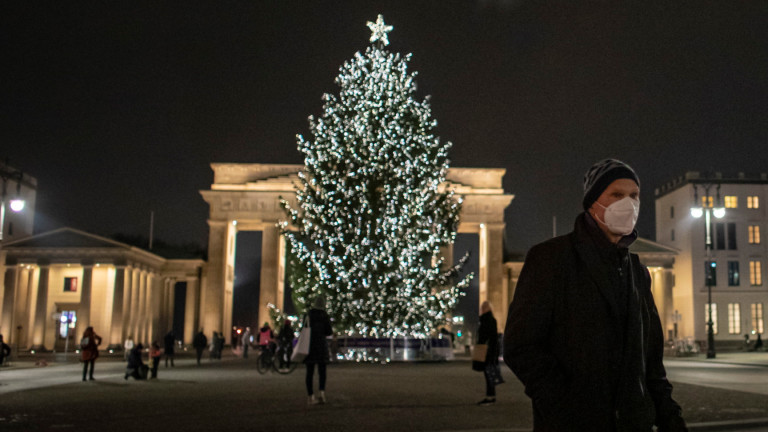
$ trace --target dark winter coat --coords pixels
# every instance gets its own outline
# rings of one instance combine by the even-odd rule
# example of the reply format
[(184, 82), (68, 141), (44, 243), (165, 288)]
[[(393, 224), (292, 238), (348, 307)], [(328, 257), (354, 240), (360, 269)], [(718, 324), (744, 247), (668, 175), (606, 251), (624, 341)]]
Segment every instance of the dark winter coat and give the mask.
[(175, 337), (174, 333), (170, 332), (165, 335), (164, 340), (164, 350), (166, 355), (170, 356), (174, 355), (175, 351)]
[(10, 346), (5, 343), (1, 341), (0, 342), (0, 365), (2, 365), (5, 357), (10, 355), (11, 351), (11, 350)]
[(143, 365), (142, 354), (143, 346), (140, 344), (133, 348), (130, 352), (127, 363), (127, 369), (137, 369)]
[(650, 275), (635, 254), (630, 254), (627, 248), (637, 235), (625, 237), (616, 245), (610, 243), (591, 217), (584, 213), (577, 218), (574, 232), (534, 246), (527, 255), (509, 311), (504, 337), (504, 360), (524, 384), (526, 393), (533, 401), (534, 431), (635, 431), (650, 432), (655, 423), (661, 432), (686, 430), (679, 405), (670, 397), (672, 389), (662, 363), (663, 337), (660, 321), (650, 289)]
[(309, 352), (304, 361), (306, 363), (327, 363), (329, 359), (329, 351), (326, 337), (332, 335), (332, 329), (329, 317), (326, 311), (317, 309), (310, 309), (309, 314), (309, 323), (311, 331), (310, 340), (310, 347)]
[(198, 332), (193, 339), (193, 347), (198, 350), (202, 350), (206, 348), (208, 344), (208, 342), (207, 338), (202, 332)]
[(499, 349), (497, 325), (497, 321), (490, 311), (480, 315), (480, 324), (478, 330), (478, 344), (487, 344), (486, 363), (490, 363), (494, 364), (498, 363)]

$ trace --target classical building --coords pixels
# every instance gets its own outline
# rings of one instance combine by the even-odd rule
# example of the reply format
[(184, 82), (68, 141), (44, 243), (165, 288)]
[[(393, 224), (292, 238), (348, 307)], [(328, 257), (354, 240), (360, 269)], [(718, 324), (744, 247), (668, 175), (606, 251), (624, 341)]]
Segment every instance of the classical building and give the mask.
[[(208, 223), (210, 228), (206, 282), (201, 293), (201, 325), (207, 329), (232, 329), (232, 297), (233, 293), (235, 238), (238, 231), (262, 231), (262, 255), (258, 322), (268, 321), (267, 305), (271, 303), (282, 309), (285, 286), (285, 244), (277, 227), (277, 222), (286, 218), (279, 204), (280, 196), (295, 204), (294, 193), (302, 165), (250, 164), (235, 164), (213, 163), (214, 181), (210, 189), (200, 192), (210, 208)], [(479, 296), (481, 302), (487, 299), (498, 305), (509, 303), (508, 290), (504, 289), (503, 246), (504, 224), (504, 211), (514, 197), (505, 193), (502, 187), (503, 169), (463, 168), (450, 168), (447, 174), (445, 187), (453, 189), (464, 198), (458, 233), (479, 233)], [(506, 318), (506, 308), (499, 308), (498, 321), (502, 324)], [(443, 253), (452, 261), (452, 248), (447, 248)]]
[[(741, 174), (733, 178), (725, 178), (718, 173), (706, 178), (697, 172), (690, 172), (656, 190), (656, 239), (660, 243), (678, 250), (675, 266), (674, 312), (680, 337), (691, 337), (703, 344), (707, 341), (708, 297), (711, 286), (711, 302), (716, 346), (737, 346), (743, 342), (745, 334), (764, 333), (764, 307), (768, 301), (768, 290), (763, 280), (763, 271), (766, 255), (766, 242), (761, 239), (768, 222), (765, 206), (768, 202), (768, 175), (763, 174), (756, 178), (749, 178)], [(706, 219), (710, 220), (710, 249), (706, 247)], [(724, 208), (724, 216), (717, 219), (715, 208)], [(699, 218), (692, 216), (691, 207), (698, 207), (698, 212)]]
[(0, 330), (9, 344), (22, 350), (64, 350), (66, 339), (77, 341), (85, 328), (90, 325), (104, 338), (102, 347), (119, 348), (129, 334), (138, 342), (146, 343), (160, 339), (172, 328), (174, 313), (174, 295), (177, 282), (185, 282), (185, 310), (175, 312), (184, 314), (184, 334), (176, 336), (189, 344), (200, 320), (200, 287), (205, 262), (199, 259), (167, 259), (139, 248), (71, 228), (62, 228), (56, 230), (4, 243), (0, 255)]

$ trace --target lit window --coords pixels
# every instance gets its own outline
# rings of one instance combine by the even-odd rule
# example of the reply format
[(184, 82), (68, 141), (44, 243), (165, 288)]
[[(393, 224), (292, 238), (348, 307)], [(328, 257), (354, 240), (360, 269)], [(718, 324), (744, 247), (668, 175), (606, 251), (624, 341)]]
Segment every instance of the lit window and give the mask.
[(760, 244), (760, 229), (758, 225), (750, 225), (748, 228), (748, 235), (749, 243), (752, 244)]
[(725, 207), (728, 208), (737, 208), (738, 206), (738, 200), (736, 196), (725, 196), (724, 201)]
[(740, 305), (737, 303), (728, 303), (728, 330), (729, 334), (741, 334), (740, 322), (741, 324), (740, 311)]
[(715, 207), (714, 206), (714, 200), (712, 196), (702, 196), (701, 199), (702, 203), (702, 207), (709, 208)]
[[(713, 333), (718, 335), (718, 327), (717, 310), (717, 306), (716, 302), (711, 304), (712, 310), (712, 317), (711, 315), (713, 326)], [(709, 310), (709, 304), (705, 304), (705, 325), (708, 332)]]
[(751, 209), (755, 209), (759, 208), (759, 200), (758, 196), (748, 196), (747, 199), (747, 208)]
[(752, 330), (758, 333), (762, 334), (764, 331), (763, 303), (752, 303), (751, 306), (751, 312)]
[(762, 285), (761, 270), (761, 261), (750, 261), (749, 265), (750, 267), (750, 284), (753, 286), (758, 286)]

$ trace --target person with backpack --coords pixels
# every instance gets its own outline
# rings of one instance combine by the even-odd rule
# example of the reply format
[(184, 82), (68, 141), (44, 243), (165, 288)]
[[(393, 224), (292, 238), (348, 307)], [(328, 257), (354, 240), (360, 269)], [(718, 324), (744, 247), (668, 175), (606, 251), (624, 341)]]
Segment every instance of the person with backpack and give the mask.
[(270, 350), (274, 354), (274, 344), (275, 346), (274, 337), (274, 333), (270, 327), (268, 322), (265, 322), (262, 328), (260, 329), (258, 337), (258, 343), (262, 351)]
[[(86, 375), (91, 380), (95, 380), (93, 375), (94, 371), (95, 361), (99, 356), (98, 347), (102, 342), (102, 338), (95, 333), (93, 327), (89, 325), (84, 332), (80, 342), (81, 356), (81, 360), (84, 364), (82, 377), (82, 381), (86, 381)], [(90, 364), (90, 374), (88, 372)]]

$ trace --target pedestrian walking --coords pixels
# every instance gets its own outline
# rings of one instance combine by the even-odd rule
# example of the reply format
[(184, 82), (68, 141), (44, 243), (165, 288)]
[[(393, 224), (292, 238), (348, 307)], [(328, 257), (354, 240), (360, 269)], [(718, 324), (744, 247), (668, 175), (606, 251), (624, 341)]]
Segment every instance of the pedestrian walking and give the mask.
[(487, 348), (485, 360), (485, 366), (483, 370), (486, 386), (486, 391), (485, 398), (478, 403), (478, 405), (485, 406), (494, 404), (496, 400), (495, 386), (499, 377), (497, 378), (499, 349), (498, 342), (498, 332), (497, 321), (493, 315), (492, 307), (490, 302), (485, 301), (481, 304), (480, 313), (480, 321), (478, 329), (478, 344), (485, 344)]
[(149, 352), (149, 356), (151, 364), (152, 364), (151, 369), (151, 378), (153, 379), (157, 378), (157, 374), (160, 361), (162, 354), (159, 344), (157, 342), (153, 342), (150, 348)]
[(124, 342), (124, 359), (127, 361), (131, 351), (134, 347), (134, 342), (132, 338), (133, 337), (129, 335)]
[(208, 344), (207, 338), (204, 334), (202, 328), (195, 336), (193, 339), (193, 347), (196, 351), (196, 357), (197, 365), (200, 365), (200, 363), (203, 351), (207, 346)]
[(165, 367), (168, 368), (169, 359), (170, 361), (171, 367), (174, 367), (175, 347), (175, 335), (172, 329), (165, 335), (164, 340)]
[[(314, 299), (313, 307), (308, 311), (310, 331), (310, 343), (309, 352), (304, 361), (306, 365), (306, 377), (305, 382), (308, 395), (308, 403), (312, 405), (326, 402), (325, 388), (326, 384), (326, 368), (329, 357), (329, 350), (326, 338), (333, 333), (329, 317), (325, 309), (326, 304), (325, 297), (320, 294)], [(314, 395), (313, 382), (313, 378), (315, 366), (317, 366), (319, 378), (319, 393), (316, 399)]]
[(754, 348), (755, 351), (759, 351), (762, 350), (763, 346), (763, 342), (761, 338), (761, 334), (759, 332), (757, 335), (757, 339)]
[(218, 338), (215, 342), (217, 356), (216, 357), (216, 358), (221, 360), (224, 347), (225, 339), (223, 333), (224, 332), (218, 332)]
[(252, 336), (250, 327), (246, 327), (246, 328), (241, 337), (242, 348), (243, 358), (246, 359), (248, 358), (248, 351), (250, 346), (251, 340), (251, 336)]
[(2, 366), (5, 360), (5, 358), (10, 356), (11, 350), (10, 346), (5, 343), (2, 334), (0, 334), (0, 366)]
[(143, 362), (142, 356), (143, 344), (139, 343), (130, 351), (127, 365), (124, 377), (125, 380), (132, 376), (137, 380), (141, 380), (146, 379), (147, 366)]
[(286, 319), (278, 335), (278, 341), (280, 348), (279, 366), (281, 369), (290, 368), (291, 357), (293, 348), (294, 331), (290, 320)]
[[(102, 341), (102, 338), (95, 333), (93, 327), (89, 326), (84, 332), (80, 343), (81, 355), (81, 359), (84, 364), (83, 369), (82, 380), (86, 382), (86, 375), (90, 380), (94, 380), (94, 372), (95, 362), (99, 355), (98, 348)], [(89, 369), (89, 364), (90, 366), (90, 372)]]
[(528, 252), (509, 311), (504, 336), (504, 360), (525, 386), (525, 392), (532, 400), (535, 431), (651, 431), (654, 425), (662, 432), (687, 431), (680, 407), (671, 396), (672, 390), (662, 362), (664, 336), (650, 288), (651, 280), (648, 270), (628, 248), (638, 235), (634, 228), (639, 212), (640, 181), (632, 168), (619, 160), (607, 159), (598, 162), (589, 169), (584, 178), (583, 212), (577, 217), (573, 232), (536, 245)]

